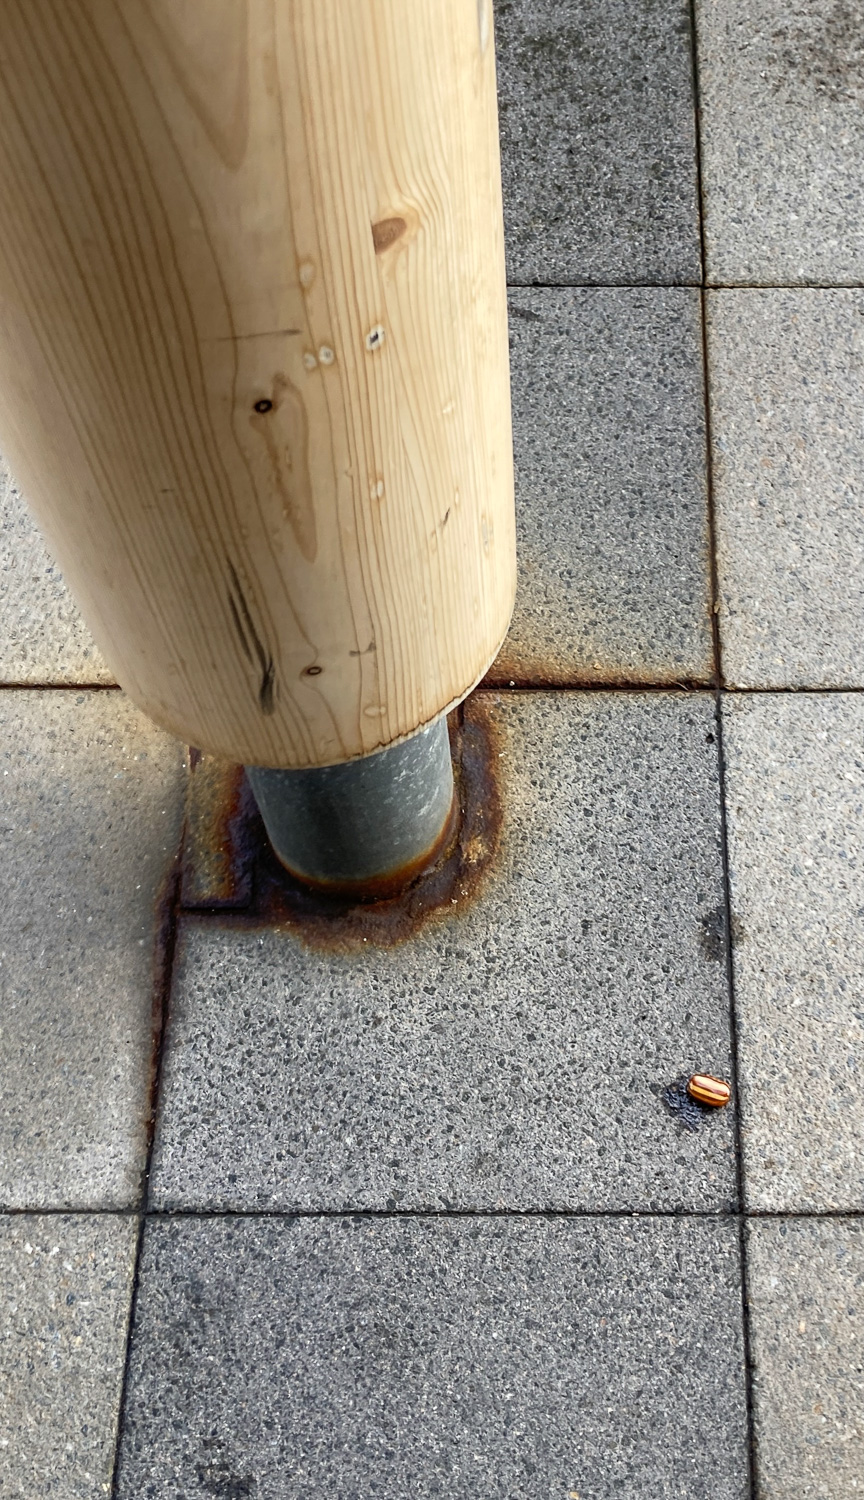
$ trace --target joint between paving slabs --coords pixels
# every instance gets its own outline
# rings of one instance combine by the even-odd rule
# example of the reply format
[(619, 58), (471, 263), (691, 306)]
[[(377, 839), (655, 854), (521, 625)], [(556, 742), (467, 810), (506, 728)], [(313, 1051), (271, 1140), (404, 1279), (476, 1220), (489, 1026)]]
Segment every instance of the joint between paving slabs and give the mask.
[(156, 902), (156, 927), (153, 961), (152, 1040), (145, 1161), (142, 1172), (138, 1210), (126, 1211), (125, 1216), (137, 1218), (138, 1224), (131, 1291), (128, 1306), (123, 1371), (114, 1437), (114, 1447), (110, 1493), (113, 1500), (117, 1493), (120, 1448), (125, 1419), (132, 1341), (138, 1298), (144, 1234), (148, 1203), (149, 1185), (158, 1109), (166, 1031), (170, 1001), (177, 933), (181, 910), (181, 888), (184, 850), (187, 832), (187, 820), (184, 816), (176, 851)]
[(700, 292), (705, 448), (705, 478), (711, 590), (711, 622), (715, 683), (716, 742), (724, 916), (723, 936), (735, 1110), (733, 1122), (738, 1205), (738, 1254), (740, 1278), (742, 1343), (747, 1440), (748, 1491), (752, 1498), (758, 1489), (758, 1467), (754, 1393), (754, 1362), (749, 1310), (745, 1190), (742, 1136), (740, 1073), (732, 933), (732, 907), (726, 802), (726, 783), (722, 709), (724, 685), (719, 609), (721, 599), (719, 578), (716, 509), (714, 487), (710, 366), (707, 323), (705, 214), (701, 130), (701, 108), (696, 3), (690, 0), (689, 11), (698, 215), (702, 275)]

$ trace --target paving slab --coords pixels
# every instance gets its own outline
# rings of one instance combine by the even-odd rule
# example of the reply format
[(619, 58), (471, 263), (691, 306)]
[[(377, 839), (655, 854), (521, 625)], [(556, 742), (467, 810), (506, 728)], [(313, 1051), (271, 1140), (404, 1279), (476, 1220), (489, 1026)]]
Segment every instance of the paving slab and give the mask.
[(0, 455), (0, 683), (111, 684), (111, 676), (64, 585), (22, 497), (12, 481)]
[(147, 1226), (119, 1471), (118, 1500), (172, 1500), (201, 1492), (275, 1500), (318, 1494), (340, 1497), (443, 1495), (460, 1500), (494, 1496), (647, 1500), (680, 1494), (691, 1500), (742, 1500), (748, 1491), (736, 1228), (729, 1221), (374, 1218), (150, 1220)]
[(502, 844), (493, 872), (472, 905), (419, 926), (415, 937), (393, 946), (322, 952), (294, 929), (224, 915), (183, 920), (177, 949), (151, 1185), (152, 1204), (160, 1209), (547, 1208), (725, 1208), (735, 1196), (731, 1110), (714, 1115), (693, 1134), (671, 1115), (659, 1095), (670, 1081), (697, 1068), (728, 1075), (729, 1056), (714, 708), (710, 694), (479, 694), (466, 706), (467, 719), (491, 727), (504, 804)]
[(754, 1358), (753, 1389), (760, 1500), (849, 1500), (864, 1492), (864, 1224), (858, 1219), (752, 1220), (748, 1227), (748, 1292), (751, 1346)]
[(735, 942), (734, 966), (739, 1028), (739, 1063), (747, 1204), (754, 1209), (814, 1211), (864, 1209), (864, 1002), (860, 983), (864, 961), (864, 868), (861, 857), (864, 811), (864, 699), (860, 694), (804, 695), (727, 695), (724, 706), (724, 739), (727, 763), (729, 850)]
[(689, 6), (685, 0), (494, 0), (508, 275), (512, 283), (699, 283), (701, 269)]
[(704, 225), (708, 280), (723, 283), (842, 283), (864, 281), (864, 33), (859, 0), (757, 0), (742, 6), (735, 0), (696, 0)]
[(709, 356), (723, 672), (728, 684), (743, 687), (855, 687), (864, 685), (864, 526), (861, 477), (864, 470), (864, 290), (775, 290), (717, 291), (708, 297)]
[(678, 288), (544, 289), (512, 290), (509, 303), (514, 426), (519, 584), (511, 630), (489, 680), (542, 683), (710, 681), (713, 673), (701, 310), (698, 291)]
[(137, 1238), (137, 1221), (123, 1216), (4, 1215), (0, 1217), (0, 1287), (3, 1293), (0, 1320), (0, 1491), (6, 1500), (32, 1500), (45, 1495), (54, 1500), (87, 1500), (108, 1494), (113, 1469)]
[(156, 949), (160, 895), (178, 849), (184, 797), (185, 753), (181, 744), (157, 730), (118, 692), (8, 691), (0, 693), (0, 763), (4, 795), (0, 847), (6, 881), (0, 917), (0, 981), (3, 997), (0, 1061), (0, 1204), (14, 1208), (119, 1208), (135, 1203), (140, 1191), (149, 1109)]

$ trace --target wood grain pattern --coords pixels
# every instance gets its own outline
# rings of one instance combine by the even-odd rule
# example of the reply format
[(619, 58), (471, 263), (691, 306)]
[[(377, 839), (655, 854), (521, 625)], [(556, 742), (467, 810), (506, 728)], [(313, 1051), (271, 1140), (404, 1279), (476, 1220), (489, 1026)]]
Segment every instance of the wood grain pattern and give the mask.
[(515, 564), (502, 217), (490, 0), (11, 0), (0, 0), (0, 438), (117, 680), (157, 722), (206, 750), (238, 761), (289, 767), (332, 763), (371, 751), (410, 733), (467, 694), (497, 652), (512, 610)]

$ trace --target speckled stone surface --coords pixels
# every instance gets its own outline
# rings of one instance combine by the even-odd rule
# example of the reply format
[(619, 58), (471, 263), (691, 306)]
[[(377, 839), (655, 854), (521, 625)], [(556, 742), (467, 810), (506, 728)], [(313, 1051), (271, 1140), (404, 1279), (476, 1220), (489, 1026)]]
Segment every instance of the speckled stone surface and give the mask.
[(519, 583), (515, 613), (509, 636), (489, 678), (495, 681), (586, 682), (711, 680), (712, 668), (701, 315), (698, 292), (685, 289), (524, 289), (511, 291), (509, 305), (516, 470)]
[(696, 283), (701, 277), (689, 7), (684, 0), (494, 0), (508, 275), (513, 283)]
[(754, 1358), (754, 1406), (759, 1494), (765, 1500), (851, 1500), (864, 1492), (864, 1223), (852, 1219), (752, 1221), (748, 1228), (748, 1272), (751, 1342)]
[(750, 1208), (811, 1211), (864, 1208), (864, 1000), (861, 977), (864, 966), (864, 869), (861, 852), (864, 829), (864, 698), (860, 695), (774, 695), (727, 697), (724, 708), (731, 886), (735, 929), (735, 963), (746, 1192)]
[(709, 295), (709, 349), (723, 669), (726, 682), (742, 687), (795, 686), (846, 687), (864, 685), (864, 513), (864, 290), (795, 290), (721, 291)]
[(459, 916), (431, 924), (402, 946), (347, 953), (313, 951), (288, 930), (258, 929), (225, 918), (186, 919), (176, 957), (151, 1191), (156, 1207), (257, 1208), (723, 1208), (734, 1195), (731, 1109), (713, 1117), (694, 1135), (672, 1117), (659, 1096), (665, 1083), (697, 1068), (728, 1075), (729, 1045), (725, 968), (718, 928), (722, 903), (714, 708), (710, 695), (532, 694), (475, 696), (465, 711), (489, 714), (499, 740), (505, 816), (501, 853), (485, 893)]
[(57, 1500), (99, 1500), (109, 1491), (113, 1467), (138, 1225), (132, 1217), (0, 1215), (0, 1492), (6, 1500), (34, 1500), (45, 1495)]
[(3, 999), (0, 1057), (0, 1204), (16, 1208), (93, 1208), (129, 1206), (139, 1193), (149, 1101), (158, 894), (177, 850), (183, 810), (185, 754), (179, 743), (158, 731), (117, 692), (16, 691), (0, 694), (0, 763), (3, 797), (0, 849), (5, 894), (0, 909), (0, 983)]
[(109, 683), (113, 680), (72, 601), (21, 496), (0, 458), (0, 683)]
[(729, 1221), (484, 1219), (443, 1217), (431, 1219), (179, 1220), (148, 1223), (119, 1474), (118, 1500), (174, 1500), (197, 1493), (271, 1500), (316, 1495), (401, 1499), (420, 1494), (484, 1500), (489, 1496), (560, 1500), (574, 1494), (597, 1500), (685, 1495), (691, 1500), (741, 1500), (748, 1493), (736, 1230)]
[(831, 283), (864, 281), (864, 17), (858, 0), (754, 0), (696, 0), (700, 88), (702, 175), (708, 280), (723, 283)]

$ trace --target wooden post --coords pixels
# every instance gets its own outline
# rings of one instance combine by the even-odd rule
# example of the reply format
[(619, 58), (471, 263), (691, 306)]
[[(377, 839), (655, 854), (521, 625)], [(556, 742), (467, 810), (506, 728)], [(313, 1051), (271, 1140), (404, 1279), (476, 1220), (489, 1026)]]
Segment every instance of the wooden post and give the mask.
[(507, 628), (514, 592), (514, 533), (505, 289), (491, 0), (43, 0), (1, 0), (0, 34), (0, 440), (104, 655), (126, 691), (160, 724), (198, 746), (236, 761), (282, 768), (321, 767), (373, 752), (414, 732), (467, 694), (494, 658)]

